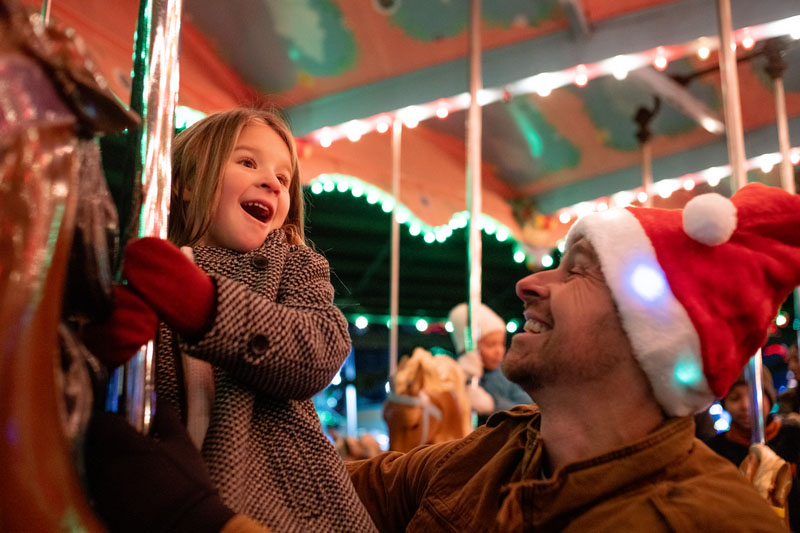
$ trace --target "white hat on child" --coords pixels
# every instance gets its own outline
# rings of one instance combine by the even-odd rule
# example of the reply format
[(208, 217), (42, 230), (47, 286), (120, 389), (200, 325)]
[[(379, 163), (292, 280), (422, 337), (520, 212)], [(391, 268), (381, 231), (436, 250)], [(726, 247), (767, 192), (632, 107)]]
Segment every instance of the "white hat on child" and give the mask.
[[(466, 328), (468, 307), (466, 303), (462, 303), (455, 306), (450, 312), (448, 318), (453, 326), (451, 337), (455, 350), (457, 356), (465, 351), (465, 332)], [(477, 311), (477, 319), (478, 331), (475, 332), (474, 338), (476, 342), (485, 334), (500, 330), (505, 331), (506, 326), (502, 318), (482, 302)]]

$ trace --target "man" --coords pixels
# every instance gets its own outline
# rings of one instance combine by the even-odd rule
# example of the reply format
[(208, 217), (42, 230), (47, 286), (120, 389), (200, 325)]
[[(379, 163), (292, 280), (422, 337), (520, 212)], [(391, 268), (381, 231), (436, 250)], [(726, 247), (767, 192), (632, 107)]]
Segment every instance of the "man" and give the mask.
[[(694, 198), (683, 212), (633, 208), (609, 211), (581, 218), (571, 230), (559, 268), (530, 275), (517, 283), (526, 321), (524, 332), (515, 335), (503, 362), (504, 373), (528, 392), (539, 408), (522, 406), (496, 415), (464, 439), (415, 449), (405, 454), (393, 452), (347, 465), (354, 485), (380, 531), (785, 531), (783, 523), (730, 463), (695, 439), (691, 414), (708, 406), (715, 396), (723, 396), (747, 360), (766, 338), (766, 328), (782, 301), (800, 280), (800, 197), (757, 184), (742, 188), (730, 201), (716, 194)], [(89, 471), (107, 482), (101, 462)]]
[(347, 465), (356, 488), (380, 531), (782, 531), (783, 523), (731, 465), (694, 438), (691, 414), (723, 395), (747, 360), (765, 340), (767, 324), (792, 287), (800, 281), (800, 198), (760, 185), (749, 185), (730, 201), (716, 194), (694, 198), (683, 212), (630, 208), (583, 217), (571, 230), (559, 268), (530, 275), (516, 284), (526, 320), (524, 331), (515, 335), (503, 362), (504, 373), (529, 393), (539, 409), (521, 407), (495, 416), (463, 440), (416, 449), (406, 454), (391, 453)]

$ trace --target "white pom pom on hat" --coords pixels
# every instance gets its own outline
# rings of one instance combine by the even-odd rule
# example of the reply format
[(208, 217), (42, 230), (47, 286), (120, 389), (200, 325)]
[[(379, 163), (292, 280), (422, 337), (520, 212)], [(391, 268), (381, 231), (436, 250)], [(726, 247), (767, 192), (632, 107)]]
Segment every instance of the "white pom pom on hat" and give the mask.
[(683, 211), (683, 227), (686, 234), (694, 240), (709, 246), (717, 246), (728, 241), (735, 230), (737, 225), (737, 210), (732, 201), (717, 193), (708, 193), (693, 198), (686, 205)]

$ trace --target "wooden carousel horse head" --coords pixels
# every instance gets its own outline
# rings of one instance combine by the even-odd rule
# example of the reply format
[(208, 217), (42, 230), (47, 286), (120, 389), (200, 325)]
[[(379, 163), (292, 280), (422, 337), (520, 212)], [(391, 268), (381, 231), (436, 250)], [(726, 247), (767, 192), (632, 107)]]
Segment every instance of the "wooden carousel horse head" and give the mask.
[(383, 415), (388, 427), (391, 450), (407, 451), (421, 444), (433, 444), (464, 437), (472, 430), (470, 408), (465, 389), (465, 376), (462, 369), (454, 359), (445, 355), (433, 356), (424, 349), (416, 348), (411, 357), (406, 356), (400, 362), (392, 383), (392, 392), (385, 402)]
[[(101, 132), (119, 131), (136, 125), (137, 118), (120, 105), (93, 70), (79, 43), (67, 32), (43, 25), (11, 0), (0, 0), (0, 223), (0, 400), (0, 494), (1, 529), (12, 531), (102, 530), (83, 495), (73, 457), (80, 449), (70, 441), (78, 438), (87, 418), (92, 398), (85, 361), (70, 358), (84, 349), (62, 322), (63, 294), (68, 263), (74, 243), (75, 223), (85, 208), (103, 194), (104, 182), (93, 136)], [(85, 226), (90, 231), (101, 225), (100, 240), (107, 240), (108, 220), (103, 217)], [(107, 264), (87, 275), (98, 277), (103, 270), (109, 278)], [(91, 258), (95, 263), (104, 259), (98, 256)], [(94, 213), (108, 211), (107, 206)]]

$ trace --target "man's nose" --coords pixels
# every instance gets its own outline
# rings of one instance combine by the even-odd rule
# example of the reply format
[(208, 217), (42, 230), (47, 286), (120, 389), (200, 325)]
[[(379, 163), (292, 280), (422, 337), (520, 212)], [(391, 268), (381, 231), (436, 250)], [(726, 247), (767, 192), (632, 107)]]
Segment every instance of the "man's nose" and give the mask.
[(524, 303), (535, 298), (548, 298), (550, 294), (549, 286), (545, 282), (545, 272), (541, 273), (535, 273), (527, 276), (518, 281), (516, 285), (516, 294)]

